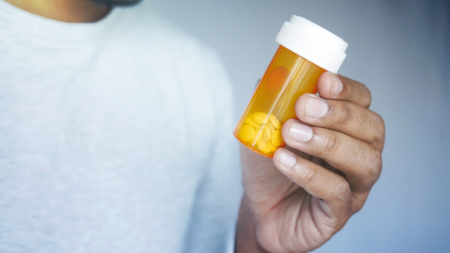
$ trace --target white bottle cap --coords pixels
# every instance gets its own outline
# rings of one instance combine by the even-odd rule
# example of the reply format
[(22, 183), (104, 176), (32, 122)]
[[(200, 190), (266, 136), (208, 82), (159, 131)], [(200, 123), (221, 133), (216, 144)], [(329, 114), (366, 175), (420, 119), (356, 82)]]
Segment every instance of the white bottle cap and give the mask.
[(330, 72), (337, 73), (346, 56), (345, 52), (348, 46), (346, 42), (337, 36), (321, 27), (302, 17), (293, 15), (289, 22), (285, 22), (277, 36), (275, 41), (281, 45), (309, 61)]

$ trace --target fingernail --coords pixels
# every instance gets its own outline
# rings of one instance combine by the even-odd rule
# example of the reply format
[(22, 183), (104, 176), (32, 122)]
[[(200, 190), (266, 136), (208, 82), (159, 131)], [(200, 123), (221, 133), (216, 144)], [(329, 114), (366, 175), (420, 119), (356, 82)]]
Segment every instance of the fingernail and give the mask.
[(342, 82), (336, 74), (330, 73), (331, 92), (331, 97), (335, 97), (339, 95), (341, 92), (343, 88), (343, 86)]
[(293, 167), (296, 163), (296, 159), (292, 154), (285, 150), (284, 149), (280, 155), (279, 161), (281, 165), (282, 165), (289, 168)]
[(289, 138), (294, 141), (303, 143), (307, 142), (311, 139), (313, 135), (313, 131), (312, 130), (309, 126), (301, 124), (295, 122), (291, 124), (289, 132)]
[(306, 102), (305, 109), (305, 117), (309, 118), (313, 118), (315, 119), (323, 117), (328, 111), (328, 105), (324, 100), (320, 98), (315, 95), (309, 95), (309, 96)]

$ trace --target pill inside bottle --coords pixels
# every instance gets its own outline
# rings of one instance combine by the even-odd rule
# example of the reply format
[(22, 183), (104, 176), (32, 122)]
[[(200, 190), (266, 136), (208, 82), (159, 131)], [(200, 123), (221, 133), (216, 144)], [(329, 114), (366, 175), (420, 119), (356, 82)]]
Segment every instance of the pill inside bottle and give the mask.
[(296, 117), (294, 108), (296, 100), (305, 93), (317, 93), (317, 82), (321, 74), (328, 71), (336, 74), (346, 56), (345, 51), (348, 44), (340, 38), (317, 25), (301, 17), (293, 15), (289, 22), (285, 22), (275, 40), (280, 45), (262, 78), (235, 129), (234, 135), (243, 145), (260, 154), (271, 158), (277, 149), (286, 145), (282, 138), (281, 129), (284, 123), (289, 119)]

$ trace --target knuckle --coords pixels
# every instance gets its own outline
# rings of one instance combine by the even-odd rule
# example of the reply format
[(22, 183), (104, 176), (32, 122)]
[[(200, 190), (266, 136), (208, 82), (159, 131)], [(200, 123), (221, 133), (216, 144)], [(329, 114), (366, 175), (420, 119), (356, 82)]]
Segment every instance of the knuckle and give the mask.
[(375, 113), (375, 117), (373, 121), (370, 122), (373, 122), (374, 129), (368, 140), (369, 143), (380, 144), (384, 143), (385, 137), (385, 126), (384, 119), (379, 115)]
[(337, 151), (340, 145), (340, 139), (336, 133), (334, 132), (330, 132), (327, 137), (325, 141), (324, 150), (327, 153), (333, 153)]
[(337, 125), (345, 127), (351, 124), (352, 122), (353, 117), (354, 113), (353, 112), (354, 110), (352, 106), (348, 103), (343, 102), (339, 108), (338, 112), (338, 118), (336, 123)]
[(343, 200), (348, 199), (348, 198), (351, 193), (350, 187), (348, 182), (344, 179), (343, 179), (338, 183), (336, 184), (333, 190), (333, 194), (336, 199)]
[(382, 169), (382, 156), (380, 152), (376, 151), (375, 152), (375, 153), (371, 159), (370, 158), (369, 163), (366, 170), (365, 171), (365, 177), (371, 179), (378, 179), (381, 173)]
[(310, 183), (316, 181), (317, 181), (318, 177), (318, 173), (317, 173), (316, 169), (311, 168), (309, 169), (304, 169), (302, 174), (301, 175), (302, 179), (307, 182)]

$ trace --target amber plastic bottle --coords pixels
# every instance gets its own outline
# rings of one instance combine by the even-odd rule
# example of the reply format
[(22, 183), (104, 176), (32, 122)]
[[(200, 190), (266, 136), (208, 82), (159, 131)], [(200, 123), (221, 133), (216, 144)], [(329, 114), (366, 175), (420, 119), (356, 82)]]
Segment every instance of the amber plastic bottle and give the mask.
[(296, 101), (302, 94), (309, 93), (315, 94), (317, 90), (316, 85), (320, 75), (327, 70), (336, 74), (346, 56), (345, 51), (348, 44), (340, 38), (317, 25), (301, 17), (293, 15), (289, 22), (285, 22), (279, 33), (275, 39), (280, 45), (254, 93), (249, 103), (236, 127), (234, 134), (237, 139), (247, 147), (260, 154), (268, 157), (272, 157), (277, 148), (285, 146), (281, 136), (281, 128), (284, 122), (295, 117), (294, 105)]

